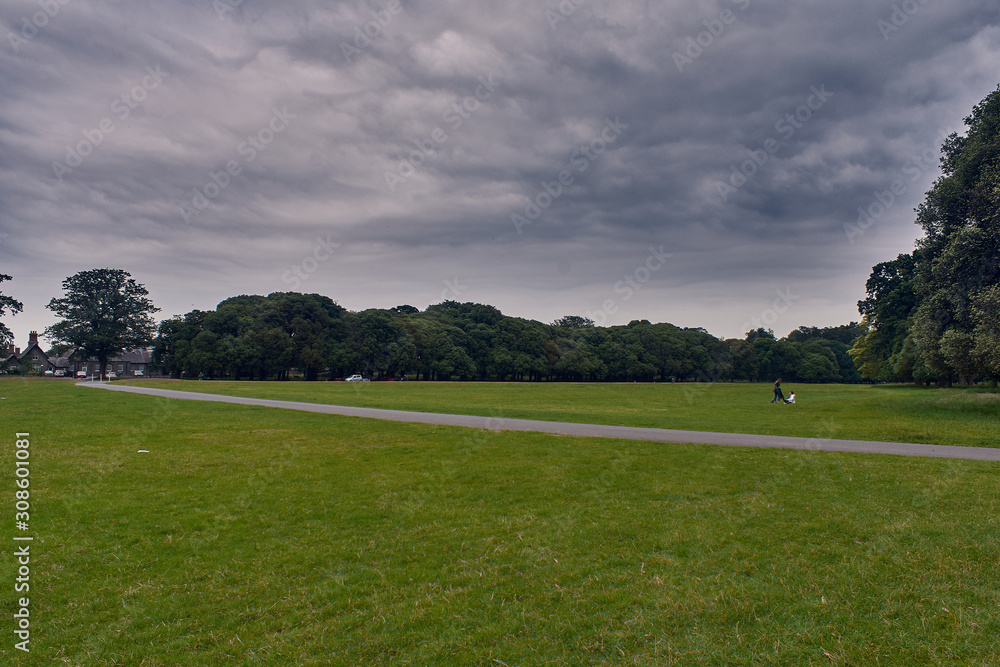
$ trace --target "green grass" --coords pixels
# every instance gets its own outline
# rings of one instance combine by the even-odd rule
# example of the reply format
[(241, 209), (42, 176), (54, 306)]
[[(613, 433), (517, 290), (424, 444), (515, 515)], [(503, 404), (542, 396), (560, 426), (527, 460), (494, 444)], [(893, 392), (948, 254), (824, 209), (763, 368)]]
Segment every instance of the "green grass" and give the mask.
[(404, 410), (705, 431), (781, 435), (826, 439), (848, 439), (995, 447), (1000, 429), (1000, 394), (995, 390), (968, 388), (949, 390), (896, 385), (792, 385), (797, 394), (797, 405), (770, 405), (771, 384), (750, 384), (440, 383), (244, 382), (144, 381), (132, 384), (242, 396)]
[(13, 507), (0, 550), (0, 616), (6, 617), (0, 660), (9, 664), (144, 665), (994, 665), (1000, 662), (1000, 539), (997, 467), (985, 462), (660, 444), (403, 424), (244, 406), (181, 402), (74, 387), (69, 382), (0, 380), (6, 498), (13, 492), (13, 432), (31, 431), (32, 654), (13, 650)]

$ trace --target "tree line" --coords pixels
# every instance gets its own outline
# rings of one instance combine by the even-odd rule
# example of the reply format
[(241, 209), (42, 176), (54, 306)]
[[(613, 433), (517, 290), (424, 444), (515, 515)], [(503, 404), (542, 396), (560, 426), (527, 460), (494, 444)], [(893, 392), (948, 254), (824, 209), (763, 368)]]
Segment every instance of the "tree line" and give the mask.
[(787, 381), (824, 382), (855, 382), (861, 379), (847, 350), (862, 331), (858, 323), (822, 329), (803, 327), (778, 341), (770, 330), (757, 329), (742, 339), (720, 339), (699, 328), (680, 328), (670, 324), (636, 320), (621, 326), (597, 327), (590, 319), (569, 315), (549, 324), (505, 315), (491, 305), (445, 301), (420, 311), (411, 305), (351, 312), (324, 295), (284, 292), (261, 296), (237, 296), (221, 302), (214, 311), (197, 310), (162, 322), (155, 340), (153, 358), (173, 377), (226, 377), (234, 379), (287, 379), (296, 370), (307, 380), (332, 379), (359, 373), (375, 379), (407, 377), (422, 380), (604, 381), (761, 381), (782, 377)]
[[(598, 327), (591, 319), (569, 315), (549, 324), (504, 315), (492, 305), (446, 301), (421, 311), (411, 306), (351, 312), (324, 295), (288, 292), (228, 298), (211, 311), (197, 310), (156, 323), (152, 316), (158, 310), (148, 298), (148, 291), (121, 268), (83, 271), (63, 281), (64, 295), (46, 305), (63, 319), (45, 330), (53, 342), (50, 357), (75, 349), (105, 365), (107, 358), (134, 348), (153, 346), (153, 361), (172, 377), (227, 377), (235, 379), (287, 379), (298, 371), (308, 380), (333, 379), (360, 372), (377, 379), (406, 376), (422, 380), (615, 381), (772, 381), (777, 377), (799, 382), (856, 382), (861, 379), (847, 351), (863, 330), (858, 323), (826, 328), (802, 327), (780, 340), (763, 327), (747, 333), (745, 339), (719, 339), (704, 330), (638, 320), (622, 326)], [(20, 312), (22, 304), (0, 292), (0, 314)], [(9, 330), (0, 323), (0, 341), (7, 343), (13, 338)]]
[(974, 107), (964, 122), (968, 129), (965, 137), (953, 132), (942, 144), (940, 161), (942, 173), (917, 209), (916, 223), (924, 230), (913, 252), (875, 266), (866, 285), (867, 298), (858, 303), (865, 331), (851, 351), (863, 377), (868, 380), (933, 382), (949, 386), (956, 380), (975, 381), (1000, 379), (1000, 87)]

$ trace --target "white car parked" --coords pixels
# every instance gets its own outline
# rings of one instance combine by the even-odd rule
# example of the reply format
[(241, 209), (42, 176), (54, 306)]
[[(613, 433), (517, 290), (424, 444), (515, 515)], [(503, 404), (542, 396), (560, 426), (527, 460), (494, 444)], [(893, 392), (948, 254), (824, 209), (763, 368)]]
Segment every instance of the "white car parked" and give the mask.
[(348, 382), (360, 382), (367, 381), (361, 374), (355, 374), (345, 379)]

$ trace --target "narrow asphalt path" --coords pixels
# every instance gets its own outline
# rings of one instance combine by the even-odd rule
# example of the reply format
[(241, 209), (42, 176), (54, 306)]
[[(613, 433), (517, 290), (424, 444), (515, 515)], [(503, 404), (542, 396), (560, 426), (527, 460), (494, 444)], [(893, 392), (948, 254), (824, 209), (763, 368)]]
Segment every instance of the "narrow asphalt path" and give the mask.
[(897, 455), (993, 461), (1000, 461), (1000, 449), (988, 448), (869, 441), (801, 438), (797, 437), (705, 432), (488, 417), (391, 410), (252, 398), (111, 384), (102, 382), (83, 382), (80, 386), (175, 399), (240, 404), (385, 420), (455, 426), (502, 431), (529, 431), (572, 436), (614, 438), (673, 443), (709, 444), (731, 446)]

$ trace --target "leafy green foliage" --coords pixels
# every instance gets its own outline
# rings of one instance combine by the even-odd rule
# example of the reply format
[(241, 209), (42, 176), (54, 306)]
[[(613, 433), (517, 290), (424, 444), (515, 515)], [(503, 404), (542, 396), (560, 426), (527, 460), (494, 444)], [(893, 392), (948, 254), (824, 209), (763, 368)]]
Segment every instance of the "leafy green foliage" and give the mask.
[(575, 315), (570, 315), (557, 319), (553, 324), (553, 326), (574, 329), (586, 327), (591, 327), (595, 325), (595, 323), (592, 319)]
[(109, 358), (135, 348), (146, 346), (151, 342), (156, 326), (151, 314), (159, 311), (148, 298), (148, 291), (124, 270), (105, 268), (79, 272), (63, 281), (64, 297), (51, 299), (47, 308), (63, 319), (46, 329), (46, 335), (56, 344), (65, 344), (80, 349), (85, 356), (99, 359), (99, 369), (104, 369)]
[[(12, 315), (23, 311), (23, 304), (9, 296), (0, 293), (0, 317), (5, 316), (9, 311)], [(0, 346), (6, 349), (13, 339), (13, 334), (7, 326), (0, 322)], [(0, 273), (0, 283), (12, 280), (11, 276)]]
[[(800, 340), (782, 340), (772, 353), (742, 340), (718, 340), (703, 329), (681, 329), (670, 324), (636, 320), (625, 326), (597, 327), (584, 318), (567, 316), (550, 325), (505, 315), (490, 305), (447, 301), (418, 312), (411, 306), (348, 312), (324, 296), (276, 293), (266, 296), (239, 296), (221, 303), (215, 312), (196, 311), (162, 323), (154, 357), (175, 377), (206, 375), (214, 377), (288, 378), (292, 367), (301, 370), (306, 380), (343, 377), (359, 372), (377, 379), (409, 375), (428, 380), (625, 381), (700, 381), (751, 380), (782, 374), (787, 380), (812, 382), (857, 381), (858, 374), (842, 342), (857, 324), (799, 332)], [(775, 344), (772, 332), (758, 339)], [(797, 366), (804, 360), (809, 361), (801, 373)]]
[(857, 322), (852, 322), (847, 325), (820, 328), (803, 326), (789, 333), (787, 340), (794, 342), (827, 341), (833, 341), (850, 346), (865, 332), (865, 328)]
[(267, 297), (242, 295), (222, 301), (214, 311), (193, 311), (181, 318), (173, 318), (161, 322), (152, 357), (174, 377), (202, 375), (257, 378), (286, 377), (291, 366), (301, 369), (307, 379), (314, 380), (329, 366), (340, 368), (353, 368), (357, 354), (343, 347), (349, 314), (329, 298), (318, 294), (274, 293)]
[(1000, 283), (1000, 87), (975, 106), (965, 123), (969, 130), (965, 136), (953, 134), (942, 143), (941, 175), (917, 210), (917, 222), (925, 232), (912, 255), (900, 255), (896, 260), (875, 266), (867, 285), (868, 298), (858, 303), (865, 323), (873, 327), (852, 351), (865, 379), (918, 380), (935, 379), (949, 385), (956, 376), (972, 379), (997, 376), (986, 362), (992, 339), (988, 330), (979, 324), (985, 312), (972, 307), (981, 294)]
[(1000, 377), (1000, 285), (994, 285), (977, 293), (973, 298), (972, 308), (975, 325), (973, 336), (973, 344), (972, 355), (975, 361), (986, 375), (996, 382)]

